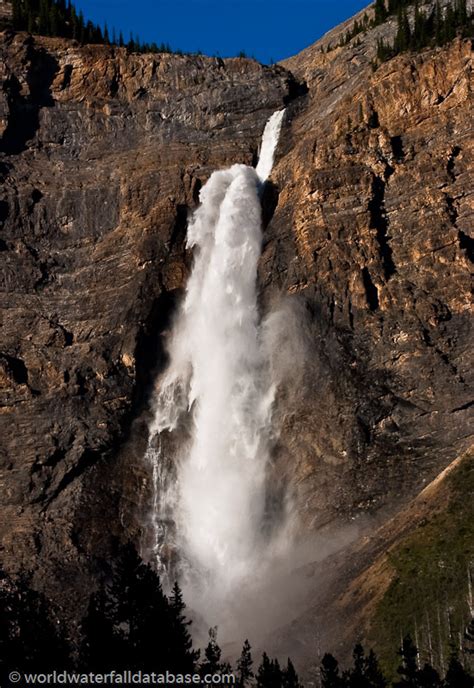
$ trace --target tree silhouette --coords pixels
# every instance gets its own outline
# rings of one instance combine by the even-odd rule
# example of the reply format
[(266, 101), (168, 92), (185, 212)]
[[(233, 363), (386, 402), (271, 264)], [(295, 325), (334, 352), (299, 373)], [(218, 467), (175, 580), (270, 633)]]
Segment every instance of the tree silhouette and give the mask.
[(0, 673), (14, 669), (41, 671), (49, 671), (53, 669), (69, 668), (69, 650), (64, 631), (46, 598), (41, 594), (31, 589), (28, 579), (24, 576), (13, 582), (6, 574), (0, 573), (0, 649)]
[(372, 649), (367, 657), (361, 644), (356, 644), (353, 653), (353, 668), (345, 673), (345, 678), (348, 688), (385, 688), (387, 683), (379, 667), (377, 659)]
[(321, 688), (344, 688), (345, 680), (340, 675), (338, 662), (331, 653), (325, 653), (321, 662)]
[(368, 688), (386, 688), (388, 684), (381, 670), (376, 656), (373, 650), (371, 649), (366, 659), (365, 668), (365, 672)]
[[(193, 650), (187, 622), (184, 612), (185, 607), (179, 586), (175, 585), (170, 601), (164, 594), (157, 574), (141, 560), (133, 546), (129, 545), (122, 549), (112, 571), (110, 579), (91, 599), (88, 613), (82, 624), (83, 638), (81, 646), (81, 667), (87, 670), (99, 665), (101, 670), (122, 667), (134, 670), (140, 669), (157, 671), (194, 672), (199, 654)], [(106, 650), (101, 658), (103, 644)]]
[(221, 649), (217, 642), (217, 627), (209, 628), (209, 641), (204, 653), (204, 659), (200, 667), (200, 672), (202, 676), (209, 674), (217, 674), (221, 669)]
[[(48, 36), (70, 38), (77, 40), (82, 44), (88, 43), (124, 46), (123, 36), (117, 41), (114, 36), (111, 42), (107, 24), (103, 28), (91, 21), (85, 21), (82, 11), (78, 12), (72, 2), (63, 0), (12, 0), (12, 16), (11, 23), (14, 29)], [(154, 42), (150, 44), (141, 42), (138, 37), (132, 37), (128, 44), (129, 52), (171, 52), (169, 45), (162, 43), (160, 47)]]
[(256, 680), (257, 688), (282, 688), (283, 676), (277, 659), (271, 660), (264, 651), (262, 658), (262, 661), (258, 669)]
[(474, 681), (473, 677), (469, 675), (460, 662), (457, 653), (453, 652), (450, 657), (449, 663), (444, 683), (444, 688), (474, 688)]
[(175, 582), (170, 599), (170, 633), (171, 637), (170, 648), (170, 666), (174, 667), (182, 673), (189, 673), (193, 672), (200, 655), (199, 651), (193, 650), (191, 635), (189, 631), (191, 621), (187, 620), (185, 614), (185, 604), (183, 600), (182, 592), (177, 582)]
[(417, 671), (417, 685), (421, 688), (442, 688), (442, 682), (438, 673), (432, 666), (426, 663), (421, 670)]
[(303, 688), (301, 682), (300, 684), (299, 679), (294, 667), (290, 659), (288, 657), (287, 663), (287, 667), (282, 672), (282, 684), (283, 688)]
[(254, 675), (252, 670), (253, 662), (251, 651), (251, 647), (247, 638), (243, 645), (242, 651), (239, 659), (237, 662), (237, 684), (240, 688), (244, 688), (249, 685), (250, 680), (252, 679)]
[(374, 14), (375, 24), (379, 24), (384, 22), (388, 15), (384, 0), (376, 0), (375, 5), (375, 9)]
[(79, 653), (79, 667), (87, 671), (106, 671), (112, 668), (126, 668), (127, 648), (124, 631), (114, 626), (114, 613), (107, 598), (106, 591), (102, 588), (91, 596), (87, 614), (81, 623), (82, 640)]
[(402, 645), (398, 653), (402, 660), (397, 670), (398, 674), (401, 676), (401, 680), (397, 683), (395, 683), (395, 688), (418, 688), (417, 674), (418, 670), (417, 665), (417, 649), (412, 640), (410, 635), (408, 635), (403, 638)]

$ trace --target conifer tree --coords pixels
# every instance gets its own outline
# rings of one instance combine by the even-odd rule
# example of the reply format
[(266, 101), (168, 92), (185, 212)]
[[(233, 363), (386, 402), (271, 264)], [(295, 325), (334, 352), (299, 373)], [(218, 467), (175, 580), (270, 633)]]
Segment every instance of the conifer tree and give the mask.
[(376, 0), (375, 5), (374, 14), (375, 24), (377, 25), (383, 23), (387, 17), (387, 12), (385, 4), (385, 0)]
[(84, 28), (84, 42), (87, 43), (91, 43), (93, 40), (93, 36), (94, 28), (93, 23), (89, 20), (85, 23)]
[(134, 38), (132, 33), (130, 33), (130, 37), (128, 42), (127, 45), (127, 50), (130, 52), (135, 52), (137, 49), (137, 44)]
[(82, 45), (86, 42), (86, 30), (84, 16), (82, 10), (79, 12), (78, 21), (78, 39)]
[(435, 39), (435, 44), (440, 47), (443, 43), (443, 19), (439, 0), (436, 1), (434, 12)]
[(49, 13), (49, 29), (51, 36), (58, 36), (60, 27), (59, 22), (59, 16), (57, 4), (53, 3), (50, 8)]
[(344, 677), (348, 688), (386, 688), (387, 683), (380, 669), (374, 652), (371, 650), (367, 657), (361, 644), (356, 644), (353, 653), (353, 665), (352, 669), (345, 673)]
[(407, 50), (410, 46), (411, 38), (411, 33), (410, 26), (406, 9), (400, 7), (398, 15), (398, 22), (397, 33), (395, 41), (395, 44), (397, 52), (403, 52)]
[(20, 28), (22, 20), (22, 15), (21, 0), (12, 0), (12, 20), (14, 26)]
[(0, 671), (21, 669), (21, 670), (46, 672), (55, 669), (65, 669), (69, 667), (69, 648), (64, 638), (64, 632), (45, 597), (31, 588), (27, 578), (23, 577), (14, 582), (0, 572), (0, 664)]
[(156, 573), (140, 559), (133, 546), (129, 545), (122, 549), (114, 565), (110, 582), (105, 588), (106, 600), (98, 607), (107, 618), (103, 622), (104, 628), (110, 628), (110, 622), (115, 633), (124, 638), (125, 644), (120, 653), (120, 658), (127, 668), (159, 671), (194, 671), (197, 655), (192, 649), (187, 623), (184, 617), (184, 605), (179, 587), (176, 586), (170, 602), (163, 593), (159, 579)]
[(217, 627), (209, 628), (209, 641), (204, 653), (204, 659), (200, 667), (200, 672), (202, 676), (209, 674), (217, 674), (221, 669), (221, 649), (217, 642)]
[(239, 659), (237, 662), (237, 679), (239, 688), (244, 688), (249, 685), (250, 680), (252, 679), (254, 675), (252, 670), (253, 662), (251, 651), (251, 647), (247, 638), (243, 645), (242, 651)]
[(87, 614), (81, 625), (82, 639), (79, 654), (79, 667), (85, 671), (94, 671), (98, 672), (110, 670), (112, 668), (127, 668), (127, 646), (123, 630), (119, 628), (118, 619), (108, 601), (105, 589), (102, 588), (91, 596)]
[(415, 0), (414, 17), (414, 27), (413, 32), (411, 38), (411, 47), (414, 49), (418, 49), (424, 46), (424, 36), (425, 18), (423, 14), (420, 10), (418, 0)]
[(36, 28), (35, 15), (30, 11), (28, 15), (27, 28), (28, 33), (34, 33)]
[(417, 673), (418, 673), (417, 664), (417, 649), (412, 640), (410, 635), (403, 637), (402, 646), (398, 653), (402, 660), (397, 670), (398, 674), (401, 676), (401, 680), (394, 684), (394, 688), (418, 688)]
[(474, 688), (474, 681), (473, 677), (469, 675), (460, 662), (458, 657), (457, 652), (453, 652), (450, 657), (449, 663), (444, 683), (444, 688)]
[(191, 622), (186, 619), (185, 612), (185, 605), (179, 584), (175, 581), (170, 600), (170, 659), (169, 663), (170, 667), (178, 669), (182, 673), (192, 673), (199, 658), (199, 651), (193, 650), (191, 635), (189, 629)]
[(267, 654), (264, 651), (261, 663), (258, 669), (257, 676), (256, 675), (257, 683), (257, 688), (267, 688), (271, 679), (273, 678), (273, 675), (271, 662)]
[(454, 9), (451, 3), (449, 3), (446, 8), (444, 24), (444, 38), (446, 42), (449, 42), (455, 38), (456, 34), (456, 14)]
[(430, 665), (427, 662), (420, 671), (417, 672), (417, 679), (419, 688), (442, 688), (442, 682), (437, 671)]
[(190, 623), (185, 619), (185, 606), (179, 586), (175, 584), (170, 600), (164, 595), (157, 574), (142, 561), (131, 545), (122, 549), (114, 565), (110, 581), (92, 596), (88, 613), (82, 624), (83, 639), (80, 654), (80, 667), (84, 670), (106, 671), (115, 668), (141, 669), (162, 672), (167, 670), (182, 673), (195, 673), (199, 653), (193, 650), (188, 628)]
[(331, 653), (326, 653), (323, 658), (321, 664), (321, 688), (344, 688), (345, 681), (343, 679), (340, 675), (338, 662)]
[(258, 669), (257, 676), (256, 675), (257, 683), (256, 681), (257, 688), (282, 688), (283, 675), (282, 674), (278, 660), (271, 660), (264, 651), (262, 658), (262, 661)]
[(123, 624), (128, 630), (126, 639), (129, 657), (129, 667), (137, 669), (154, 666), (168, 670), (169, 648), (168, 620), (169, 622), (168, 604), (157, 575), (148, 565), (144, 564), (132, 546), (128, 545), (123, 550), (113, 575), (111, 590), (112, 599), (117, 600), (116, 620), (118, 625)]
[(381, 670), (376, 656), (373, 650), (370, 650), (369, 654), (366, 659), (366, 664), (365, 673), (369, 688), (386, 688), (388, 684)]
[(287, 661), (287, 666), (282, 672), (282, 684), (283, 688), (303, 688), (302, 684), (299, 681), (299, 679), (294, 667), (289, 657)]
[(39, 10), (38, 29), (40, 34), (49, 35), (49, 8), (47, 0), (40, 0)]

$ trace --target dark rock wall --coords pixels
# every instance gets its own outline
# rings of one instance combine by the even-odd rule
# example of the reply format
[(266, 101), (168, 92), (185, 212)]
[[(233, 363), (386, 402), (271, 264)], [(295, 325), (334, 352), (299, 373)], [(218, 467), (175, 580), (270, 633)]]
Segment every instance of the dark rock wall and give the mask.
[[(122, 474), (116, 451), (128, 436), (133, 418), (145, 407), (152, 375), (162, 357), (157, 334), (166, 324), (175, 295), (183, 286), (189, 264), (184, 245), (187, 211), (196, 204), (200, 187), (214, 169), (255, 159), (266, 120), (285, 101), (293, 87), (291, 77), (282, 67), (266, 68), (248, 59), (226, 60), (166, 55), (147, 56), (127, 55), (125, 50), (78, 46), (58, 39), (44, 39), (0, 33), (0, 116), (1, 326), (0, 333), (1, 455), (1, 511), (0, 531), (2, 564), (11, 571), (34, 570), (36, 584), (60, 599), (73, 588), (89, 595), (88, 577), (95, 566), (93, 555), (104, 558), (110, 551), (112, 534), (120, 535), (119, 503), (135, 492), (133, 471), (138, 469), (140, 489), (147, 473), (125, 457)], [(139, 429), (140, 441), (146, 443), (146, 426)]]

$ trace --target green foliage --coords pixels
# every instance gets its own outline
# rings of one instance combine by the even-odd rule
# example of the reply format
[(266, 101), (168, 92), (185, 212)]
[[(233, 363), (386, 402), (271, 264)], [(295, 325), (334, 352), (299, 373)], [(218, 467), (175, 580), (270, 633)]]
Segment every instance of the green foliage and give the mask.
[[(353, 654), (353, 666), (341, 675), (338, 661), (330, 654), (325, 654), (322, 660), (320, 668), (320, 688), (388, 688), (389, 684), (392, 688), (474, 688), (474, 680), (458, 659), (456, 652), (452, 654), (447, 672), (443, 681), (437, 672), (428, 662), (421, 666), (419, 650), (409, 635), (403, 639), (401, 648), (398, 652), (399, 664), (397, 671), (398, 678), (392, 683), (388, 683), (379, 667), (377, 659), (372, 649), (366, 657), (363, 647), (359, 643), (355, 646)], [(269, 684), (273, 688), (279, 688), (276, 684)]]
[[(339, 42), (338, 46), (341, 47), (348, 44), (351, 40), (359, 34), (365, 31), (367, 27), (367, 23), (363, 20), (360, 24), (356, 19), (351, 29), (346, 32), (341, 38)], [(366, 19), (368, 15), (364, 15)]]
[(386, 19), (388, 15), (388, 12), (385, 4), (385, 0), (376, 0), (374, 10), (374, 20), (376, 25), (383, 23)]
[[(199, 665), (199, 653), (193, 650), (182, 592), (176, 583), (169, 598), (163, 593), (157, 574), (140, 559), (133, 547), (129, 546), (122, 549), (118, 558), (112, 566), (107, 582), (91, 595), (88, 611), (80, 627), (82, 642), (77, 656), (65, 639), (64, 631), (52, 608), (44, 597), (30, 588), (27, 579), (21, 578), (14, 582), (0, 571), (0, 679), (5, 672), (17, 669), (40, 672), (73, 668), (80, 671), (108, 672), (112, 669), (151, 670), (161, 674), (168, 670), (177, 673), (230, 674), (233, 668), (221, 659), (221, 650), (217, 643), (217, 628), (210, 629), (208, 646)], [(398, 653), (397, 678), (392, 688), (474, 688), (474, 680), (460, 661), (456, 651), (452, 649), (444, 682), (430, 663), (422, 664), (420, 652), (410, 636), (406, 636)], [(330, 653), (323, 656), (320, 670), (321, 688), (389, 688), (374, 652), (366, 653), (358, 643), (353, 650), (353, 666), (341, 674), (337, 660)], [(265, 652), (254, 681), (250, 643), (246, 639), (236, 668), (237, 684), (240, 688), (254, 685), (258, 688), (303, 688), (291, 660), (282, 668), (277, 659), (270, 659)], [(465, 473), (455, 479), (465, 481)], [(462, 488), (469, 491), (472, 484)]]
[[(429, 14), (420, 9), (420, 0), (390, 0), (388, 10), (390, 15), (396, 11), (398, 19), (397, 26), (397, 32), (393, 45), (388, 45), (379, 40), (377, 47), (377, 58), (380, 63), (392, 58), (396, 55), (410, 50), (415, 52), (429, 46), (441, 46), (451, 41), (458, 35), (462, 37), (472, 37), (474, 27), (474, 13), (468, 13), (466, 0), (453, 0), (448, 4), (444, 13), (438, 0)], [(407, 7), (414, 6), (412, 24), (410, 24)]]
[(397, 32), (393, 49), (395, 54), (407, 51), (411, 44), (411, 31), (406, 8), (401, 8), (400, 6), (398, 14), (398, 23)]
[(387, 675), (392, 677), (396, 674), (397, 662), (394, 649), (399, 644), (401, 635), (412, 634), (420, 648), (420, 663), (429, 662), (438, 670), (445, 670), (453, 641), (458, 641), (469, 621), (468, 586), (474, 560), (474, 501), (472, 497), (474, 489), (474, 461), (468, 457), (446, 480), (449, 491), (449, 498), (445, 507), (428, 521), (422, 521), (418, 529), (389, 553), (389, 561), (394, 571), (392, 581), (377, 608), (371, 629), (370, 638), (380, 657), (382, 665)]
[(77, 652), (65, 641), (65, 634), (51, 606), (43, 596), (31, 590), (25, 578), (13, 581), (0, 572), (0, 680), (5, 671), (18, 669), (42, 672), (73, 667), (80, 670), (101, 672), (116, 669), (140, 670), (147, 667), (159, 672), (168, 671), (188, 673), (196, 673), (199, 653), (193, 650), (188, 621), (185, 616), (185, 606), (179, 586), (175, 585), (169, 599), (163, 592), (157, 574), (140, 559), (133, 547), (127, 546), (121, 550), (119, 557), (113, 566), (109, 580), (91, 595), (88, 610), (80, 626), (81, 642)]
[[(467, 10), (467, 0), (450, 0), (444, 15), (438, 0), (429, 15), (419, 8), (422, 0), (376, 0), (374, 7), (374, 15), (370, 22), (365, 12), (361, 21), (356, 20), (351, 28), (340, 39), (337, 46), (328, 45), (327, 52), (337, 47), (341, 47), (348, 44), (354, 37), (385, 22), (391, 16), (397, 15), (398, 20), (396, 37), (392, 45), (385, 43), (382, 38), (377, 40), (377, 63), (373, 64), (374, 71), (377, 65), (390, 59), (398, 54), (409, 50), (418, 51), (425, 47), (432, 46), (441, 46), (451, 41), (458, 35), (465, 37), (472, 37), (474, 32), (474, 13)], [(411, 27), (408, 10), (410, 7), (414, 7)], [(354, 46), (358, 46), (359, 42), (354, 42)]]
[[(77, 40), (82, 44), (103, 44), (118, 47), (125, 47), (122, 31), (117, 41), (114, 29), (111, 40), (107, 24), (103, 29), (98, 25), (90, 21), (85, 21), (82, 11), (78, 13), (74, 5), (70, 1), (66, 4), (65, 0), (12, 0), (12, 24), (14, 29), (54, 37), (62, 37)], [(141, 42), (139, 37), (131, 37), (127, 45), (128, 52), (137, 52), (168, 53), (172, 52), (169, 44), (145, 43)]]
[(380, 62), (384, 62), (392, 57), (396, 54), (393, 47), (384, 42), (383, 39), (378, 39), (377, 44), (377, 58)]

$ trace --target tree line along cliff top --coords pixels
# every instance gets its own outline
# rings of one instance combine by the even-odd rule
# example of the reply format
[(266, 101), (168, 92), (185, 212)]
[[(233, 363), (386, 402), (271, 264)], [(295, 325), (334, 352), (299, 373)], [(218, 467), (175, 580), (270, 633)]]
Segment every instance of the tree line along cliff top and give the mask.
[[(474, 13), (466, 0), (449, 0), (443, 3), (439, 0), (429, 3), (422, 0), (377, 0), (369, 7), (371, 16), (366, 12), (360, 21), (356, 20), (335, 45), (328, 44), (326, 51), (348, 44), (352, 39), (385, 22), (391, 17), (397, 17), (397, 32), (393, 43), (377, 41), (377, 64), (406, 51), (418, 51), (426, 47), (445, 45), (457, 36), (470, 37), (474, 34)], [(131, 52), (151, 53), (176, 52), (164, 41), (143, 42), (132, 33), (125, 39), (122, 31), (116, 32), (115, 27), (110, 30), (107, 24), (100, 26), (85, 18), (82, 10), (78, 11), (71, 0), (0, 0), (0, 28), (8, 27), (33, 34), (73, 39), (82, 44), (103, 44), (126, 48)]]

